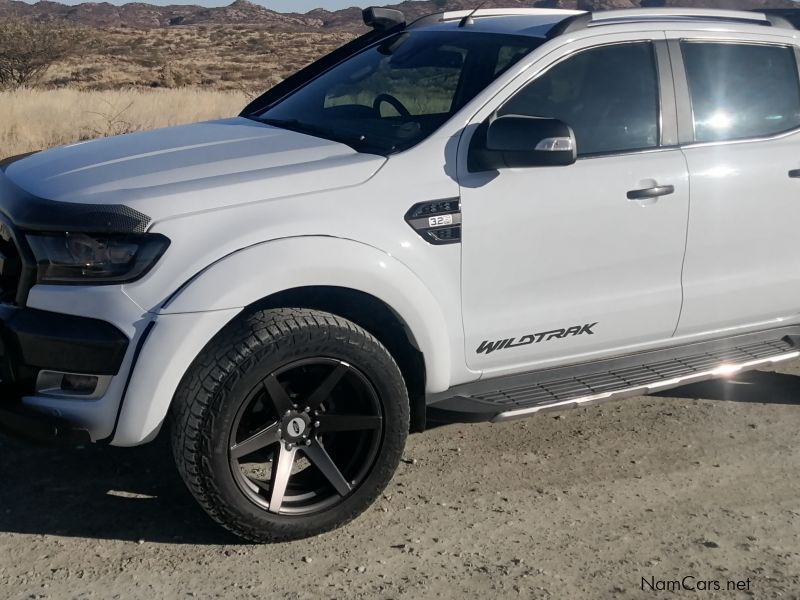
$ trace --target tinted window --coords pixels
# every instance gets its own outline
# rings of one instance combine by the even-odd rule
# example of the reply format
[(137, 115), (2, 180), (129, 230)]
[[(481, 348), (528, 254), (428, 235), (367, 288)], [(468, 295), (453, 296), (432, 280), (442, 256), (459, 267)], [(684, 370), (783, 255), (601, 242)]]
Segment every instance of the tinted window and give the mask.
[(683, 55), (691, 96), (696, 141), (703, 142), (767, 136), (800, 126), (800, 84), (793, 50), (787, 47), (724, 43), (690, 43), (682, 43)]
[(657, 147), (659, 137), (659, 108), (657, 71), (652, 43), (632, 43), (600, 47), (580, 53), (559, 63), (527, 86), (501, 109), (500, 115), (511, 114), (557, 118), (570, 125), (576, 134), (579, 155), (619, 152)]
[(430, 135), (502, 73), (542, 43), (542, 39), (520, 36), (479, 33), (465, 30), (442, 32), (411, 31), (394, 36), (347, 59), (258, 115), (258, 119), (269, 124), (343, 142), (360, 151), (388, 154), (409, 148)]
[[(375, 110), (377, 114), (399, 116), (404, 107), (411, 115), (432, 115), (450, 112), (460, 79), (467, 51), (463, 47), (443, 45), (427, 49), (428, 56), (410, 59), (405, 64), (400, 60), (393, 61), (388, 57), (382, 61), (365, 76), (361, 73), (331, 86), (325, 94), (324, 108), (344, 106), (359, 106)], [(397, 100), (399, 104), (393, 104), (388, 96)]]

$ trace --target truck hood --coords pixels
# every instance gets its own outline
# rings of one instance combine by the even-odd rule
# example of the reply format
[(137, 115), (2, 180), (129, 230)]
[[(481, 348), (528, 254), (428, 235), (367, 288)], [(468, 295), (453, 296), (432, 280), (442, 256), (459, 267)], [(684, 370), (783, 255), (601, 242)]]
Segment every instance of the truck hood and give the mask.
[(43, 199), (67, 203), (125, 205), (143, 213), (154, 221), (193, 212), (218, 209), (236, 205), (357, 185), (369, 179), (385, 162), (385, 157), (359, 153), (343, 144), (266, 125), (245, 118), (232, 118), (102, 139), (56, 148), (18, 160), (7, 167), (5, 177), (27, 193)]

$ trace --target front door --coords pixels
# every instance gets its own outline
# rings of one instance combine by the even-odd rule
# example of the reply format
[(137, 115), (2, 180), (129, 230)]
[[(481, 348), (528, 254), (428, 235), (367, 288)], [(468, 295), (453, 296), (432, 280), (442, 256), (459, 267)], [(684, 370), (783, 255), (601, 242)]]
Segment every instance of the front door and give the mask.
[(557, 118), (569, 124), (576, 133), (579, 160), (568, 167), (542, 167), (469, 173), (467, 151), (462, 152), (459, 169), (463, 220), (463, 255), (462, 296), (468, 367), (477, 370), (513, 372), (581, 359), (591, 354), (615, 354), (639, 345), (671, 338), (677, 325), (682, 301), (681, 271), (686, 239), (688, 207), (687, 168), (680, 150), (669, 146), (674, 133), (661, 129), (674, 126), (672, 87), (664, 91), (666, 44), (642, 38), (601, 45), (565, 48), (553, 64), (499, 107), (498, 115), (514, 114)]

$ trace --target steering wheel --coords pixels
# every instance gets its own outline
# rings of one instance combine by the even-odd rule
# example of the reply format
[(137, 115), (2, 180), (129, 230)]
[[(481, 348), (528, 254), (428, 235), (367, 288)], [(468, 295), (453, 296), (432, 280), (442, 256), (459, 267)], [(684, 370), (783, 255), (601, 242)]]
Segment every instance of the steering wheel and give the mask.
[(410, 117), (410, 112), (402, 103), (402, 102), (392, 95), (385, 93), (377, 95), (374, 102), (373, 107), (378, 116), (381, 115), (380, 110), (382, 103), (388, 103), (403, 117)]

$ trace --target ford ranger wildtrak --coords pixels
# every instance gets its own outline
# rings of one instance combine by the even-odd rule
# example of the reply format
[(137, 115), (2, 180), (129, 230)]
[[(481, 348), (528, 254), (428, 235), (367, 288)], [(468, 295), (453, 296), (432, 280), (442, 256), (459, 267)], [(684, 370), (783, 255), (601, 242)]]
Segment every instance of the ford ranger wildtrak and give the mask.
[(409, 24), (397, 10), (367, 9), (369, 32), (279, 84), (232, 118), (75, 144), (0, 162), (0, 424), (12, 433), (67, 442), (137, 446), (168, 432), (179, 471), (192, 493), (213, 519), (241, 537), (260, 542), (295, 539), (338, 528), (366, 510), (392, 479), (409, 432), (422, 431), (427, 423), (498, 422), (626, 396), (636, 396), (800, 357), (800, 246), (795, 239), (800, 218), (800, 43), (798, 33), (782, 15), (735, 11), (650, 9), (598, 12), (493, 9), (435, 14)]

